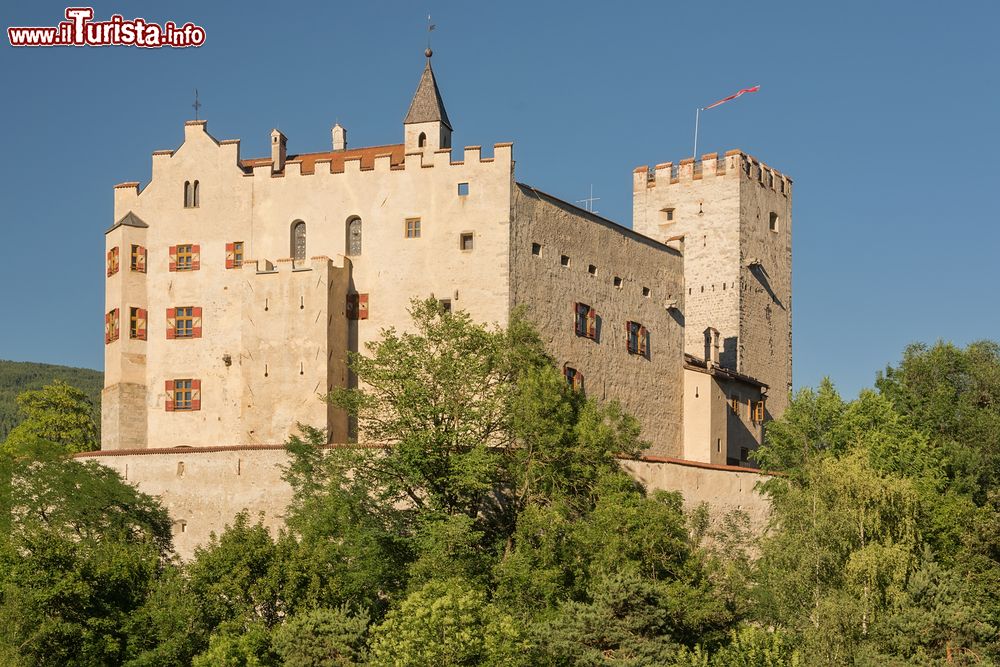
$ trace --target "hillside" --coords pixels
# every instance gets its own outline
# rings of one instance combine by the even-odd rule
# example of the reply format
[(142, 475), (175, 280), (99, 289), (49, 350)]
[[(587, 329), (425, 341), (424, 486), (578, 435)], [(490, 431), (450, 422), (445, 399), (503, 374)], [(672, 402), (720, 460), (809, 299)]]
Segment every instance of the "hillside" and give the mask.
[(94, 405), (94, 414), (96, 422), (100, 425), (100, 396), (103, 385), (103, 373), (96, 370), (30, 362), (19, 362), (0, 360), (0, 440), (3, 440), (20, 419), (15, 398), (23, 391), (40, 388), (56, 379), (60, 379), (86, 392)]

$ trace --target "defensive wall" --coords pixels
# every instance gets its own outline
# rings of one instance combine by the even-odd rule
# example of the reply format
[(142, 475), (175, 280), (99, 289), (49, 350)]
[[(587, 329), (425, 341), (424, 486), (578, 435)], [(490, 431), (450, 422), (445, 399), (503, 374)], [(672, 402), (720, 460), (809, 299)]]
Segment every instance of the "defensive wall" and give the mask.
[[(76, 459), (95, 461), (114, 470), (144, 493), (159, 497), (172, 518), (174, 547), (181, 559), (191, 559), (196, 547), (207, 542), (213, 532), (219, 535), (239, 511), (247, 510), (253, 519), (259, 518), (274, 533), (283, 525), (284, 512), (291, 500), (291, 488), (283, 481), (281, 467), (288, 461), (284, 445), (252, 445), (163, 449), (109, 450), (77, 454)], [(622, 467), (648, 488), (681, 492), (688, 510), (707, 502), (714, 522), (735, 509), (747, 513), (753, 530), (758, 534), (764, 530), (769, 516), (770, 503), (758, 490), (758, 483), (770, 478), (758, 470), (656, 457), (645, 457), (640, 460), (622, 460)]]

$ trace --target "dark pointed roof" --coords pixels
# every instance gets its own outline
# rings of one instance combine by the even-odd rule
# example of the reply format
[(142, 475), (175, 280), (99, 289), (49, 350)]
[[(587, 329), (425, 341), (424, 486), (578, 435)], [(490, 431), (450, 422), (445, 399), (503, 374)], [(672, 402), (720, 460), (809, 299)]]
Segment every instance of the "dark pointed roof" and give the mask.
[(441, 121), (448, 129), (453, 129), (448, 118), (435, 78), (431, 65), (430, 57), (428, 57), (427, 62), (408, 112), (404, 120), (404, 124)]
[(120, 226), (128, 226), (140, 228), (148, 228), (149, 225), (131, 211), (130, 211), (110, 227), (106, 233), (111, 231)]

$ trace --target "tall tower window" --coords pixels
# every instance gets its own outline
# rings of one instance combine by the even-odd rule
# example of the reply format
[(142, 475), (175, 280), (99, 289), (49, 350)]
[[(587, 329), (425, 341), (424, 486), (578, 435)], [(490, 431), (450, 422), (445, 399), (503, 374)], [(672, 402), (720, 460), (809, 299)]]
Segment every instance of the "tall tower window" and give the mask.
[(360, 256), (362, 253), (362, 221), (359, 217), (355, 216), (348, 219), (347, 226), (347, 254), (351, 256)]
[(421, 132), (418, 137), (418, 147), (422, 148), (426, 146), (426, 140), (427, 140), (425, 132)]
[(184, 207), (188, 208), (199, 207), (199, 181), (185, 181), (184, 186)]
[(193, 182), (192, 193), (193, 207), (200, 207), (200, 184), (197, 180)]
[(778, 214), (772, 211), (769, 215), (769, 227), (770, 231), (774, 232), (778, 232)]
[(292, 227), (291, 242), (291, 253), (294, 260), (306, 260), (306, 224), (300, 220), (294, 222)]

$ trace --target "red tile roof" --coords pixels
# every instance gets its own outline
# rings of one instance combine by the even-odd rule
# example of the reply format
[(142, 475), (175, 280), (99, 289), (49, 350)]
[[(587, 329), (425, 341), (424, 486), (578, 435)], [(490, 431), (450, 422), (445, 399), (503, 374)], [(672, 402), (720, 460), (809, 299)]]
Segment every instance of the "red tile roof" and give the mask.
[[(336, 151), (290, 155), (286, 159), (286, 164), (293, 163), (300, 163), (302, 174), (314, 174), (317, 162), (329, 161), (332, 173), (344, 173), (344, 160), (361, 158), (361, 170), (369, 170), (374, 168), (374, 161), (377, 156), (390, 155), (390, 165), (394, 167), (402, 165), (404, 161), (404, 144), (393, 144)], [(272, 164), (271, 158), (242, 159), (239, 166), (248, 170), (260, 166), (268, 166)], [(327, 168), (321, 163), (320, 169)]]

